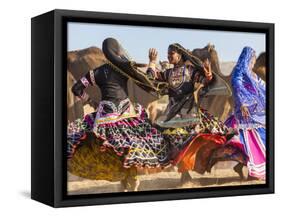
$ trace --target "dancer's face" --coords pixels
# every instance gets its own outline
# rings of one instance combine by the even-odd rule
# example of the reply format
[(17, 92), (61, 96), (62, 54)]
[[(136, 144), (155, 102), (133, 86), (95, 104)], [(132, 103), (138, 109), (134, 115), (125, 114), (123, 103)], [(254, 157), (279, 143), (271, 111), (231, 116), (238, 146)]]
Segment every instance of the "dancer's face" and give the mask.
[(170, 64), (174, 64), (175, 65), (179, 63), (181, 59), (181, 54), (180, 54), (173, 50), (169, 49), (168, 50), (168, 54), (167, 58), (168, 58)]

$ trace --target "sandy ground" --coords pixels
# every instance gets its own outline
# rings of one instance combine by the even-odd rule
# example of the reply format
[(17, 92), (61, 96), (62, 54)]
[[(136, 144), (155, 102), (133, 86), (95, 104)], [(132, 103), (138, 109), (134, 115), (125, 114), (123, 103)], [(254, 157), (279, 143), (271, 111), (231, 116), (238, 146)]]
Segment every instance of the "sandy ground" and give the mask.
[[(180, 174), (174, 171), (172, 172), (163, 172), (146, 175), (142, 175), (138, 176), (140, 182), (139, 191), (159, 190), (166, 189), (193, 188), (213, 187), (224, 186), (248, 185), (257, 184), (263, 184), (266, 182), (257, 180), (251, 181), (241, 181), (237, 174), (231, 169), (224, 169), (219, 168), (211, 170), (213, 171), (208, 174), (200, 175), (194, 172), (190, 172), (194, 182), (183, 185), (181, 185), (180, 180)], [(99, 181), (83, 179), (77, 177), (68, 182), (68, 191), (70, 195), (85, 194), (107, 193), (110, 192), (120, 192), (121, 188), (120, 182)]]

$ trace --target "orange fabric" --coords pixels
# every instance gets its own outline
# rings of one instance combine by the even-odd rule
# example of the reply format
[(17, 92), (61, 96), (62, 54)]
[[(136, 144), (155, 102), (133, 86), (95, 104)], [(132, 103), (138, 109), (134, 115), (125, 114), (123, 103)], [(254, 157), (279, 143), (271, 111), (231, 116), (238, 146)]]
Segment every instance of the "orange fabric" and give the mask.
[[(192, 140), (188, 146), (180, 153), (174, 161), (174, 164), (177, 164), (179, 172), (183, 172), (187, 170), (194, 170), (197, 154), (201, 148), (207, 147), (209, 146), (215, 148), (224, 144), (225, 144), (226, 140), (225, 136), (210, 134), (199, 134), (193, 139)], [(204, 156), (207, 157), (209, 156)]]

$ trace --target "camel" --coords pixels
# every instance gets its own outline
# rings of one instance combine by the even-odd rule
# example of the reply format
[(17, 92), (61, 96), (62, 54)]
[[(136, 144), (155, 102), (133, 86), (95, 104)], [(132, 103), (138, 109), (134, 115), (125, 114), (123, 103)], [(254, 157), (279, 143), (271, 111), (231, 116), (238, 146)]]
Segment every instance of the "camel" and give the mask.
[(79, 117), (83, 117), (84, 114), (83, 109), (83, 102), (73, 95), (71, 88), (75, 83), (76, 81), (72, 75), (68, 70), (67, 73), (67, 117), (69, 122), (72, 122), (76, 120), (78, 116)]

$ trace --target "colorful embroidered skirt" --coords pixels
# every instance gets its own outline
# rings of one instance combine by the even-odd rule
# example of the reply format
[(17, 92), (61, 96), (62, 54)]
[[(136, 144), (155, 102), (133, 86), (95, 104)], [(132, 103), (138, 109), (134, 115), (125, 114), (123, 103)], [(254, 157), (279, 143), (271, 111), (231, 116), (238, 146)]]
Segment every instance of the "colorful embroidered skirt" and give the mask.
[(125, 100), (120, 103), (118, 107), (111, 102), (107, 101), (102, 101), (100, 104), (97, 112), (85, 116), (84, 120), (78, 120), (68, 125), (68, 133), (69, 156), (74, 155), (72, 146), (77, 146), (86, 134), (86, 132), (93, 132), (97, 138), (102, 141), (101, 150), (105, 151), (108, 149), (112, 149), (118, 155), (124, 157), (124, 167), (128, 168), (132, 166), (145, 167), (152, 167), (165, 166), (170, 163), (169, 154), (169, 148), (167, 144), (159, 131), (150, 124), (145, 111), (140, 105), (133, 106), (129, 100)]
[(235, 161), (246, 165), (248, 160), (242, 145), (240, 142), (234, 141), (231, 139), (235, 132), (230, 131), (224, 124), (205, 110), (201, 109), (200, 108), (199, 113), (201, 115), (200, 122), (195, 125), (172, 130), (170, 129), (164, 131), (163, 134), (166, 140), (170, 142), (170, 150), (171, 162), (178, 167), (178, 172), (191, 171), (195, 171), (201, 174), (211, 171), (212, 166), (219, 161)]
[(195, 131), (196, 125), (187, 127), (165, 129), (158, 127), (156, 128), (151, 125), (144, 110), (140, 105), (132, 106), (128, 100), (121, 102), (118, 107), (107, 101), (102, 101), (99, 106), (97, 112), (85, 116), (83, 120), (78, 120), (68, 125), (68, 144), (70, 157), (74, 154), (72, 146), (79, 147), (79, 143), (86, 138), (87, 133), (92, 133), (102, 142), (99, 144), (100, 150), (114, 153), (122, 159), (123, 165), (126, 169), (133, 166), (142, 167), (164, 167), (170, 164), (178, 165), (179, 171), (193, 170), (202, 174), (206, 171), (210, 171), (211, 167), (218, 161), (223, 160), (234, 160), (245, 164), (247, 160), (244, 154), (242, 145), (238, 142), (237, 144), (229, 143), (227, 128), (219, 121), (205, 111), (201, 111), (203, 116), (200, 122), (202, 126), (197, 126), (202, 129), (199, 133)]
[(249, 160), (247, 165), (249, 172), (250, 176), (265, 180), (266, 170), (266, 146), (265, 148), (266, 140), (266, 131), (264, 126), (259, 125), (255, 125), (253, 124), (250, 126), (239, 125), (237, 120), (234, 115), (232, 115), (226, 120), (225, 124), (230, 127), (235, 128), (239, 130), (239, 140), (244, 146), (244, 148), (248, 156)]

